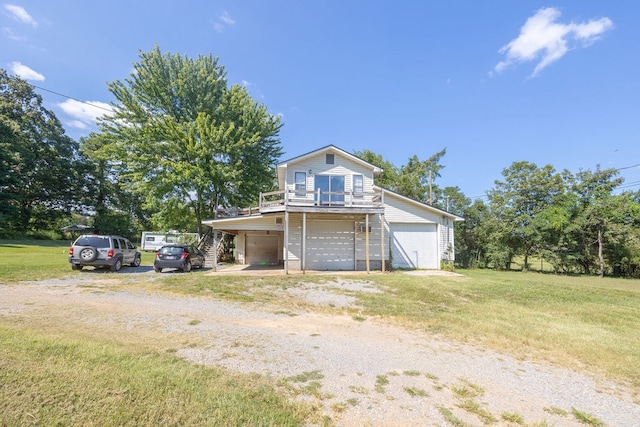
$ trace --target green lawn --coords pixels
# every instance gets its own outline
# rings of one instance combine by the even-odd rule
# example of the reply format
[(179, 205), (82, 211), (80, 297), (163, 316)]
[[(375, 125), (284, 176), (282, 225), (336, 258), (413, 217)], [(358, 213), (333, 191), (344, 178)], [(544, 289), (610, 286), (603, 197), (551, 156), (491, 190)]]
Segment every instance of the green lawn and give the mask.
[(119, 426), (221, 426), (300, 426), (314, 413), (309, 405), (290, 403), (268, 379), (257, 376), (235, 374), (225, 370), (189, 363), (171, 354), (152, 353), (135, 347), (58, 335), (3, 324), (0, 318), (0, 426), (30, 425)]
[[(78, 272), (72, 272), (68, 259), (68, 252), (72, 241), (52, 241), (0, 240), (0, 283), (8, 283), (20, 281), (37, 280), (48, 278), (58, 278), (67, 276)], [(142, 252), (142, 265), (153, 266), (154, 253)], [(122, 271), (126, 273), (126, 266)]]

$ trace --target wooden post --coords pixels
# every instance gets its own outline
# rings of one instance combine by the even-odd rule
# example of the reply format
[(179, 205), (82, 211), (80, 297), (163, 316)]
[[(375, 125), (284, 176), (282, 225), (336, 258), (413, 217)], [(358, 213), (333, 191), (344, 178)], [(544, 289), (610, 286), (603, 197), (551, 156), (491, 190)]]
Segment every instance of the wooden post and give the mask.
[(302, 238), (301, 247), (301, 267), (304, 275), (306, 272), (306, 241), (307, 221), (307, 217), (306, 212), (303, 212)]
[(212, 225), (212, 230), (213, 250), (214, 251), (213, 258), (213, 271), (217, 273), (217, 250), (216, 233), (215, 229)]
[(370, 260), (369, 239), (369, 214), (365, 214), (365, 243), (366, 249), (365, 248), (366, 265), (366, 269), (368, 275), (370, 272)]
[(288, 248), (289, 244), (289, 212), (285, 210), (284, 229), (284, 243), (283, 247), (284, 253), (284, 260), (285, 274), (289, 274)]
[(384, 235), (385, 230), (384, 217), (384, 213), (380, 214), (381, 237), (381, 260), (382, 266), (380, 271), (385, 272), (385, 243), (384, 245), (385, 240)]

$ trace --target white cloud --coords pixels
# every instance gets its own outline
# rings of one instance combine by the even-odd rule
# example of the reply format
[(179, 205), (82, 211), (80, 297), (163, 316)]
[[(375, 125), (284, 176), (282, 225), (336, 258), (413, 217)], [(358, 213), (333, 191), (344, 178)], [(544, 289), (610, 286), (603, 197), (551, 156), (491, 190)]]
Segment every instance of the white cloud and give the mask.
[(212, 25), (216, 32), (221, 33), (223, 32), (225, 28), (224, 24), (218, 22), (214, 22)]
[(77, 100), (69, 99), (58, 105), (65, 113), (73, 118), (69, 123), (71, 126), (82, 129), (95, 125), (99, 117), (112, 114), (113, 109), (111, 105), (97, 101), (92, 101), (82, 102)]
[(68, 121), (66, 124), (70, 127), (83, 130), (88, 129), (88, 125), (78, 120), (70, 120), (72, 121)]
[(565, 24), (557, 22), (562, 12), (555, 8), (544, 8), (539, 10), (527, 20), (521, 29), (519, 36), (500, 49), (499, 53), (506, 55), (506, 59), (500, 62), (495, 66), (494, 71), (498, 74), (511, 65), (533, 61), (538, 61), (531, 77), (536, 76), (542, 69), (563, 57), (578, 42), (585, 46), (598, 39), (601, 34), (613, 28), (613, 22), (608, 18), (604, 17), (597, 20), (591, 20), (585, 23), (572, 23)]
[(37, 72), (29, 67), (18, 62), (13, 62), (9, 64), (10, 70), (16, 75), (25, 80), (44, 81), (45, 79), (44, 75)]
[(220, 20), (224, 22), (225, 24), (229, 25), (233, 25), (237, 22), (225, 11), (222, 12), (224, 13), (220, 16)]
[(10, 39), (16, 41), (22, 41), (26, 40), (26, 37), (20, 36), (14, 33), (12, 29), (8, 27), (3, 27), (2, 30), (5, 35)]
[(9, 4), (4, 4), (3, 6), (4, 8), (14, 20), (22, 23), (27, 24), (35, 28), (38, 24), (29, 14), (23, 7), (15, 5)]
[(212, 22), (213, 27), (218, 33), (222, 33), (228, 26), (232, 26), (237, 22), (225, 11), (223, 11), (222, 15), (219, 17), (217, 21)]

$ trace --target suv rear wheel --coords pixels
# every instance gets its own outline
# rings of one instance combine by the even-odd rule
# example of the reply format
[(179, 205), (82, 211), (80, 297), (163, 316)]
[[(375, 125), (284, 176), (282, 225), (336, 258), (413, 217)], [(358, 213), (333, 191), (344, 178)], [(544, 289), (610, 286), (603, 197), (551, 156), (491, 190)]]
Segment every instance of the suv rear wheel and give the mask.
[(114, 264), (110, 269), (111, 271), (115, 271), (116, 272), (120, 270), (122, 266), (122, 258), (118, 258)]
[(130, 265), (133, 267), (139, 267), (141, 263), (141, 256), (138, 254), (136, 254), (135, 258), (134, 256), (134, 260)]

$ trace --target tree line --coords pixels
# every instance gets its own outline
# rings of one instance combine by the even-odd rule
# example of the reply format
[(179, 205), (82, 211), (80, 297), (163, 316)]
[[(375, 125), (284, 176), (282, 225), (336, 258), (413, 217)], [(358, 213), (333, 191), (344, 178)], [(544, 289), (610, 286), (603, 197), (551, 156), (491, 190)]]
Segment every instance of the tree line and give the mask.
[[(266, 107), (252, 99), (243, 86), (228, 84), (224, 67), (212, 55), (192, 58), (161, 52), (157, 45), (151, 52), (143, 52), (128, 78), (107, 84), (114, 97), (113, 111), (99, 120), (99, 131), (77, 141), (69, 138), (53, 112), (43, 107), (41, 98), (28, 83), (0, 68), (0, 238), (33, 237), (60, 238), (61, 228), (72, 223), (90, 225), (96, 233), (117, 233), (132, 237), (147, 229), (203, 232), (200, 220), (213, 217), (218, 207), (245, 207), (257, 204), (259, 193), (276, 189), (274, 165), (283, 152), (278, 135), (282, 125), (280, 117), (269, 114)], [(620, 191), (623, 180), (616, 169), (604, 169), (558, 172), (550, 165), (541, 167), (526, 161), (515, 162), (502, 171), (502, 178), (487, 192), (486, 199), (470, 200), (456, 187), (439, 187), (446, 148), (423, 160), (414, 155), (399, 167), (367, 149), (353, 154), (383, 169), (377, 185), (463, 217), (466, 221), (455, 223), (456, 263), (464, 268), (531, 269), (534, 261), (544, 263), (556, 273), (576, 273), (640, 277), (640, 191)]]
[(486, 202), (482, 199), (470, 200), (456, 187), (439, 187), (437, 182), (443, 168), (441, 160), (446, 153), (445, 148), (423, 161), (413, 155), (404, 166), (397, 167), (378, 154), (365, 150), (355, 154), (385, 170), (377, 182), (380, 186), (463, 217), (464, 221), (455, 223), (455, 248), (456, 264), (464, 268), (482, 267), (499, 269), (546, 270), (564, 274), (592, 274), (622, 277), (640, 277), (640, 191), (621, 191), (622, 180), (617, 169), (580, 170), (576, 174), (566, 170), (559, 172), (551, 165), (540, 167), (528, 161), (517, 161), (502, 171), (502, 177), (486, 194)]
[(256, 204), (260, 192), (274, 190), (273, 166), (282, 153), (278, 135), (282, 125), (280, 117), (270, 114), (265, 106), (253, 100), (243, 86), (228, 84), (224, 67), (212, 55), (193, 58), (161, 52), (157, 45), (151, 52), (142, 52), (130, 75), (126, 79), (108, 83), (108, 87), (115, 99), (112, 112), (99, 119), (99, 130), (76, 142), (69, 138), (53, 112), (43, 107), (41, 98), (28, 83), (0, 69), (0, 237), (58, 235), (62, 227), (72, 221), (91, 226), (96, 233), (117, 233), (134, 237), (145, 229), (161, 230), (202, 231), (201, 220), (213, 217), (217, 206), (239, 206)]

